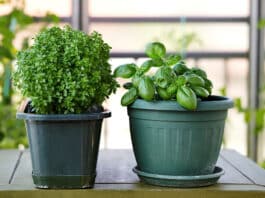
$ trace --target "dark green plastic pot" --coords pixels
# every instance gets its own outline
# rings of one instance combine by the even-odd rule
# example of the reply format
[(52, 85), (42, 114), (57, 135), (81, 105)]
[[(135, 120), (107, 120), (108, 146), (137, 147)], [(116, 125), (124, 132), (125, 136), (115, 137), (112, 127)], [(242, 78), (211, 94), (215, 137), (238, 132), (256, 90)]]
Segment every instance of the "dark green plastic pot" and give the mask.
[(17, 113), (17, 118), (25, 120), (26, 127), (30, 145), (30, 150), (33, 170), (32, 175), (34, 183), (38, 188), (88, 188), (93, 186), (96, 175), (96, 168), (100, 137), (101, 127), (103, 118), (110, 117), (110, 112), (99, 112), (101, 113), (79, 114), (57, 115), (43, 115), (27, 113)]
[(198, 107), (196, 111), (187, 111), (174, 101), (161, 101), (147, 102), (138, 98), (133, 104), (128, 107), (128, 113), (130, 121), (130, 127), (132, 143), (138, 169), (147, 173), (163, 175), (186, 176), (203, 175), (212, 174), (214, 170), (219, 154), (222, 141), (225, 122), (227, 114), (227, 110), (233, 106), (233, 101), (225, 97), (215, 96), (211, 96), (208, 101), (202, 101), (198, 102)]

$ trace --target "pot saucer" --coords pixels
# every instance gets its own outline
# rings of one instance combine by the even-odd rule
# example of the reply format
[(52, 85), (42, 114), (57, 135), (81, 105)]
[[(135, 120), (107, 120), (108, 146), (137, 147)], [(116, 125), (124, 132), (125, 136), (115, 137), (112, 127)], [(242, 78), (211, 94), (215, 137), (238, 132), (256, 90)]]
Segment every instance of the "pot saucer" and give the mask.
[(145, 182), (145, 183), (158, 186), (173, 187), (185, 188), (194, 187), (200, 187), (207, 186), (215, 184), (220, 177), (224, 174), (224, 170), (220, 167), (216, 166), (213, 173), (211, 174), (204, 175), (188, 176), (181, 176), (163, 175), (144, 172), (138, 169), (138, 167), (133, 168), (133, 172), (137, 174), (141, 181)]

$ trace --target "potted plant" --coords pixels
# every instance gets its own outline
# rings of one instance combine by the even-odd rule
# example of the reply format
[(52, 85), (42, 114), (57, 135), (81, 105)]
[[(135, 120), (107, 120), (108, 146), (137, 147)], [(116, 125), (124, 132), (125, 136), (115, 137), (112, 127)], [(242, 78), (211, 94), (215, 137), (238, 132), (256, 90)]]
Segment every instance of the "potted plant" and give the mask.
[(27, 132), (29, 140), (33, 171), (32, 175), (34, 183), (38, 188), (85, 188), (93, 186), (96, 174), (96, 167), (99, 144), (102, 119), (110, 116), (110, 112), (102, 108), (101, 104), (111, 93), (115, 91), (117, 84), (111, 72), (111, 68), (108, 62), (109, 56), (110, 46), (103, 41), (100, 33), (94, 32), (90, 35), (80, 31), (74, 30), (71, 27), (67, 26), (63, 28), (55, 27), (45, 30), (41, 32), (35, 37), (34, 44), (27, 49), (20, 51), (17, 56), (17, 68), (13, 75), (14, 84), (30, 102), (23, 108), (23, 112), (17, 112), (17, 118), (25, 120)]
[[(114, 72), (115, 77), (128, 78), (132, 80), (124, 84), (124, 87), (129, 90), (122, 96), (121, 105), (127, 106), (130, 124), (130, 130), (133, 148), (137, 164), (134, 170), (143, 181), (151, 184), (164, 186), (187, 187), (206, 186), (215, 183), (224, 172), (221, 167), (216, 167), (216, 163), (220, 150), (227, 110), (233, 106), (233, 102), (229, 98), (211, 95), (212, 89), (212, 83), (208, 78), (204, 70), (194, 67), (189, 69), (179, 55), (166, 55), (166, 47), (161, 43), (155, 42), (147, 45), (146, 50), (146, 55), (150, 58), (139, 67), (135, 63), (125, 64), (117, 67)], [(150, 70), (152, 67), (157, 67), (156, 71)]]

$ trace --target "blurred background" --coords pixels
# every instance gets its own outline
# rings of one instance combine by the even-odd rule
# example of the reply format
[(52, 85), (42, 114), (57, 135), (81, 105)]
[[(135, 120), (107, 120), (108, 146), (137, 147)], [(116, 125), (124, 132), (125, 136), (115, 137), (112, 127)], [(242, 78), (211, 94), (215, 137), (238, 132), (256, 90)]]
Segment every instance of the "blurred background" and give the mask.
[[(261, 0), (187, 0), (183, 1), (173, 0), (66, 0), (0, 0), (0, 90), (1, 94), (0, 113), (0, 149), (15, 148), (20, 144), (28, 146), (23, 122), (15, 120), (15, 112), (22, 99), (20, 95), (12, 89), (11, 73), (14, 68), (15, 56), (17, 51), (30, 45), (35, 34), (44, 28), (55, 25), (63, 26), (69, 24), (76, 28), (89, 33), (95, 30), (101, 33), (104, 39), (112, 48), (110, 62), (114, 68), (121, 64), (131, 62), (142, 63), (145, 59), (144, 50), (146, 43), (154, 41), (164, 42), (168, 51), (181, 53), (186, 59), (189, 66), (197, 66), (206, 70), (214, 85), (214, 94), (225, 95), (234, 99), (236, 108), (231, 110), (227, 120), (223, 147), (236, 150), (242, 154), (246, 155), (262, 164), (265, 159), (265, 152), (264, 119), (265, 111), (263, 99), (264, 85), (263, 81), (264, 65), (264, 34), (265, 2)], [(127, 110), (120, 105), (120, 99), (125, 90), (119, 89), (104, 105), (112, 111), (112, 117), (106, 120), (103, 127), (101, 142), (101, 148), (131, 148)]]

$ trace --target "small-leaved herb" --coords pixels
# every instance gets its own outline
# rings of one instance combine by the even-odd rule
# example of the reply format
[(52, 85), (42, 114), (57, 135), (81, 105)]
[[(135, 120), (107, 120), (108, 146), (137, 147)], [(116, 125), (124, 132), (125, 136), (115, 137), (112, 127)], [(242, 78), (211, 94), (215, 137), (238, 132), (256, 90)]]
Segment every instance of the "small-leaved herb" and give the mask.
[(14, 85), (21, 90), (23, 96), (30, 98), (32, 102), (31, 103), (35, 112), (41, 114), (57, 114), (80, 113), (86, 112), (92, 105), (100, 105), (110, 94), (116, 90), (117, 84), (111, 72), (111, 67), (108, 62), (110, 49), (110, 46), (103, 41), (102, 37), (99, 33), (95, 32), (89, 35), (81, 31), (75, 30), (68, 26), (63, 28), (53, 27), (45, 30), (37, 35), (32, 46), (25, 50), (20, 51), (17, 56), (17, 68), (13, 75)]

